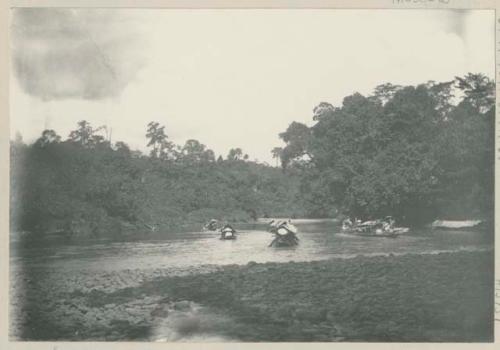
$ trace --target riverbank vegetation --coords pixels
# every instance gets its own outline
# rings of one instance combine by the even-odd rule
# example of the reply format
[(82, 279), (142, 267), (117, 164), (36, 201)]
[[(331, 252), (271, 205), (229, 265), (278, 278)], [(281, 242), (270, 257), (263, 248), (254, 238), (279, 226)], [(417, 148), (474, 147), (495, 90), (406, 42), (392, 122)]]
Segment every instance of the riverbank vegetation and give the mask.
[(178, 228), (186, 223), (203, 223), (212, 218), (224, 219), (232, 221), (246, 221), (262, 216), (286, 216), (301, 215), (295, 199), (298, 195), (298, 177), (283, 173), (280, 169), (249, 161), (240, 148), (231, 150), (226, 158), (215, 159), (213, 151), (195, 140), (189, 140), (181, 147), (170, 142), (162, 127), (156, 123), (149, 123), (147, 134), (151, 153), (146, 155), (133, 151), (122, 141), (112, 145), (87, 122), (82, 121), (64, 142), (53, 130), (46, 130), (38, 140), (29, 146), (18, 140), (13, 143), (11, 149), (11, 221), (13, 229), (35, 232), (60, 232), (79, 236), (114, 234), (122, 234), (160, 229)]
[(430, 82), (416, 86), (379, 85), (369, 97), (358, 93), (345, 97), (340, 108), (324, 102), (314, 108), (312, 127), (294, 121), (280, 136), (286, 146), (272, 149), (273, 156), (281, 160), (282, 169), (253, 161), (239, 148), (231, 149), (226, 157), (216, 157), (213, 151), (196, 140), (189, 140), (182, 146), (171, 142), (163, 126), (151, 121), (145, 129), (145, 142), (149, 148), (149, 155), (133, 150), (124, 142), (111, 142), (105, 127), (95, 127), (82, 120), (65, 140), (54, 130), (45, 130), (37, 141), (27, 146), (19, 136), (11, 144), (11, 230), (40, 233), (57, 232), (81, 236), (95, 236), (178, 227), (185, 223), (201, 223), (211, 218), (239, 221), (251, 220), (261, 216), (312, 217), (332, 217), (343, 214), (366, 218), (390, 215), (410, 224), (423, 224), (436, 217), (453, 219), (491, 217), (493, 205), (494, 153), (494, 83), (483, 75), (471, 74), (443, 83)]
[(324, 102), (315, 107), (312, 127), (294, 121), (280, 136), (287, 146), (273, 149), (273, 153), (280, 157), (283, 169), (301, 169), (302, 177), (300, 188), (306, 211), (316, 216), (329, 216), (339, 211), (344, 214), (367, 219), (391, 215), (408, 224), (424, 224), (437, 217), (451, 219), (492, 218), (494, 170), (494, 82), (480, 74), (470, 74), (447, 82), (430, 82), (416, 86), (400, 86), (385, 84), (377, 86), (372, 95), (364, 96), (358, 93), (345, 97), (340, 107)]

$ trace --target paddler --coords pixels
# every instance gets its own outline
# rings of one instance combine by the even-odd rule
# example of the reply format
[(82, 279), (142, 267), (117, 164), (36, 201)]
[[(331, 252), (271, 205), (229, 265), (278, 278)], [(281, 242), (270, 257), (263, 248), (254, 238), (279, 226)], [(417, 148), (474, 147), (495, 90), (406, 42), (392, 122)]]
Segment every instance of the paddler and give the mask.
[(347, 218), (343, 220), (342, 224), (342, 228), (345, 230), (349, 229), (351, 228), (353, 224), (350, 218), (348, 216)]

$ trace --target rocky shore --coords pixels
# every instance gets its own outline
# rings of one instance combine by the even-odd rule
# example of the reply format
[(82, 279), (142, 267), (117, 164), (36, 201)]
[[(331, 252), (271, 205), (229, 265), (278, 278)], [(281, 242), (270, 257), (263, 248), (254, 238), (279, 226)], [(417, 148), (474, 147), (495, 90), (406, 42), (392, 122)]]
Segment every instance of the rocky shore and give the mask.
[[(27, 340), (184, 340), (291, 341), (427, 341), (435, 342), (491, 341), (493, 336), (493, 251), (366, 257), (309, 262), (270, 263), (260, 264), (251, 262), (244, 266), (208, 266), (179, 273), (165, 270), (130, 270), (112, 274), (81, 273), (77, 276), (45, 271), (18, 271), (14, 274), (20, 283), (16, 290), (17, 298), (11, 298), (11, 319), (17, 320), (11, 327), (11, 338)], [(24, 305), (15, 301), (25, 299)]]

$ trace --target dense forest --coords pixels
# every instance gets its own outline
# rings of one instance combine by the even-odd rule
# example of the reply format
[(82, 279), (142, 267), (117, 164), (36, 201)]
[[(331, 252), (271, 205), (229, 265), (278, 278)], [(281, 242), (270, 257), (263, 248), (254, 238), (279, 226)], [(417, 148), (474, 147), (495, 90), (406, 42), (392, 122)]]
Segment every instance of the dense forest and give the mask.
[(235, 221), (245, 221), (264, 216), (311, 217), (332, 217), (347, 215), (368, 218), (391, 215), (400, 221), (415, 225), (426, 223), (437, 217), (453, 219), (492, 217), (494, 170), (494, 83), (482, 74), (469, 74), (464, 77), (441, 83), (431, 82), (416, 86), (379, 85), (369, 97), (356, 93), (345, 98), (340, 108), (324, 101), (313, 109), (312, 127), (295, 121), (280, 135), (285, 147), (272, 149), (273, 156), (281, 160), (281, 168), (250, 161), (240, 148), (231, 149), (226, 158), (216, 158), (214, 152), (196, 140), (189, 140), (183, 145), (176, 145), (170, 141), (164, 127), (152, 121), (145, 128), (146, 143), (151, 152), (147, 155), (131, 150), (125, 142), (111, 143), (104, 133), (105, 127), (95, 127), (82, 120), (64, 141), (54, 130), (45, 130), (35, 143), (26, 146), (20, 136), (11, 142), (11, 230), (41, 233), (59, 232), (82, 236), (118, 235), (162, 228), (176, 228), (188, 223), (201, 223), (211, 218)]
[(155, 122), (149, 123), (145, 131), (150, 154), (144, 155), (137, 151), (131, 151), (125, 143), (117, 142), (112, 145), (101, 132), (103, 128), (93, 128), (87, 121), (81, 121), (65, 142), (54, 130), (45, 130), (37, 141), (27, 146), (19, 138), (11, 144), (11, 225), (13, 230), (36, 232), (63, 232), (80, 236), (135, 233), (159, 229), (178, 228), (186, 224), (203, 223), (212, 218), (233, 221), (247, 221), (262, 216), (288, 216), (301, 215), (301, 210), (294, 199), (298, 197), (298, 177), (283, 173), (280, 169), (250, 161), (240, 148), (231, 149), (226, 158), (215, 159), (214, 152), (195, 140), (189, 140), (182, 146), (175, 145), (169, 139), (163, 127)]
[(330, 216), (339, 213), (366, 219), (392, 215), (402, 222), (415, 225), (426, 223), (435, 218), (460, 219), (476, 218), (489, 219), (493, 218), (495, 99), (494, 82), (483, 75), (470, 73), (447, 82), (437, 83), (432, 81), (416, 86), (399, 86), (388, 84), (377, 86), (371, 96), (364, 96), (358, 93), (345, 97), (340, 108), (324, 102), (314, 108), (313, 126), (294, 122), (280, 136), (287, 146), (273, 149), (273, 153), (281, 158), (283, 168), (299, 168), (302, 174), (300, 190), (306, 212), (318, 216)]

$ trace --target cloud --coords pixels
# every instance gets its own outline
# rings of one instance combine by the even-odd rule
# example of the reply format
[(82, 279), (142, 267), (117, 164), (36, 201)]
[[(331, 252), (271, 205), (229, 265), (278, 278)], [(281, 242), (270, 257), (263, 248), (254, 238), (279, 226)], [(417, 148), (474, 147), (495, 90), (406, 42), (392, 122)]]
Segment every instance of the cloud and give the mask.
[(17, 8), (13, 10), (11, 29), (12, 37), (12, 59), (14, 72), (22, 89), (28, 94), (46, 101), (77, 98), (89, 100), (99, 100), (119, 95), (133, 79), (145, 61), (140, 53), (142, 42), (134, 27), (123, 14), (118, 11), (101, 10), (67, 9)]
[[(47, 101), (26, 93), (14, 77), (10, 89), (11, 126), (14, 134), (19, 129), (26, 142), (34, 140), (49, 126), (61, 135), (68, 135), (79, 120), (86, 119), (94, 125), (107, 125), (113, 129), (113, 140), (125, 141), (133, 148), (146, 149), (145, 131), (147, 122), (154, 120), (166, 126), (166, 131), (172, 141), (182, 145), (188, 138), (196, 138), (219, 154), (227, 154), (230, 148), (240, 147), (253, 158), (273, 162), (270, 149), (283, 144), (278, 135), (293, 121), (312, 124), (312, 109), (323, 100), (339, 106), (344, 97), (356, 92), (369, 95), (378, 84), (389, 82), (400, 85), (419, 84), (428, 80), (447, 81), (470, 72), (482, 72), (494, 78), (494, 11), (469, 11), (465, 17), (465, 25), (461, 25), (463, 14), (448, 11), (408, 10), (244, 10), (107, 9), (94, 11), (85, 17), (93, 37), (103, 49), (117, 75), (124, 74), (132, 80), (117, 98), (88, 99), (60, 97)], [(36, 25), (41, 19), (22, 17), (30, 22), (24, 25), (16, 18), (15, 24), (32, 31), (23, 35), (30, 38), (33, 52), (50, 38), (56, 43), (54, 47), (71, 53), (82, 40), (81, 20), (82, 10), (75, 16), (70, 19), (53, 17), (42, 25)], [(131, 71), (121, 68), (125, 63), (138, 58), (139, 47), (145, 39), (147, 44), (142, 51), (148, 62), (133, 79)], [(63, 85), (62, 69), (56, 67), (45, 83), (50, 86), (57, 79), (57, 88)], [(21, 41), (14, 39), (14, 44), (21, 45)], [(55, 19), (64, 23), (64, 29)]]

